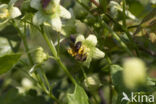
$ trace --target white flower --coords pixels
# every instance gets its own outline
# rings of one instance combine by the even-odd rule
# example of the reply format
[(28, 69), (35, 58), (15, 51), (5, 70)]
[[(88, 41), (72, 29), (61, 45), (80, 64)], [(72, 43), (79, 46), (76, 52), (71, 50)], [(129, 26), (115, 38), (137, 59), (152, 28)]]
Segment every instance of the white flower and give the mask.
[(62, 27), (62, 23), (60, 17), (67, 19), (70, 19), (71, 17), (71, 15), (69, 11), (64, 8), (64, 7), (60, 5), (60, 0), (31, 0), (31, 7), (39, 11), (34, 15), (33, 19), (33, 23), (37, 25), (40, 25), (44, 23), (49, 23), (52, 27), (55, 30), (60, 32)]
[(17, 17), (21, 15), (21, 14), (20, 10), (16, 7), (13, 6), (13, 3), (12, 5), (2, 4), (0, 6), (0, 25), (2, 25), (8, 21), (9, 20)]
[(84, 53), (88, 54), (87, 55), (87, 58), (85, 62), (84, 61), (84, 66), (85, 64), (88, 68), (90, 64), (90, 63), (92, 60), (93, 59), (99, 59), (104, 58), (105, 54), (104, 52), (97, 48), (96, 47), (97, 43), (97, 39), (95, 35), (91, 34), (85, 39), (83, 35), (79, 34), (81, 35), (78, 35), (76, 39), (76, 43), (80, 41), (82, 42), (82, 47), (84, 47)]
[(125, 84), (127, 87), (132, 89), (136, 87), (141, 84), (144, 84), (146, 79), (146, 69), (145, 65), (143, 61), (137, 58), (129, 58), (125, 60), (123, 64), (123, 69), (124, 67), (123, 73), (123, 77)]
[[(110, 1), (109, 7), (110, 6), (111, 9), (112, 15), (114, 15), (114, 16), (117, 15), (117, 11), (123, 12), (122, 6), (120, 4), (118, 4), (118, 2), (115, 2), (115, 1)], [(131, 18), (131, 19), (133, 19), (133, 20), (137, 20), (137, 18), (130, 11), (126, 10), (125, 13), (127, 17)], [(114, 15), (115, 14), (115, 15)]]

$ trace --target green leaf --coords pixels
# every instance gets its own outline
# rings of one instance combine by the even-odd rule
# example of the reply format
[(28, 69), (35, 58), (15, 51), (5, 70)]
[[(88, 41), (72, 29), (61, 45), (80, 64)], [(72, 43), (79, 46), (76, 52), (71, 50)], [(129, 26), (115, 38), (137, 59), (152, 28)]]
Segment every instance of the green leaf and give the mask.
[(107, 2), (109, 1), (105, 0), (99, 0), (100, 4), (100, 5), (104, 11), (105, 12), (106, 12), (108, 3)]
[[(17, 52), (19, 48), (21, 43), (21, 39), (18, 35), (18, 33), (16, 29), (13, 25), (7, 25), (7, 26), (1, 29), (0, 30), (0, 39), (2, 37), (6, 38), (5, 41), (6, 40), (5, 44), (6, 43), (10, 44), (7, 46), (11, 47), (11, 48), (13, 52)], [(1, 44), (3, 42), (0, 42), (0, 46), (0, 47), (4, 47), (5, 46)], [(4, 41), (4, 39), (2, 40)], [(5, 48), (4, 49), (5, 51)]]
[(19, 59), (21, 55), (22, 54), (6, 54), (8, 55), (1, 56), (0, 59), (0, 64), (1, 62), (0, 67), (0, 74), (2, 74), (8, 72), (8, 70), (9, 70), (16, 64)]
[(88, 97), (86, 93), (82, 87), (78, 85), (76, 85), (75, 90), (73, 94), (68, 94), (67, 96), (68, 100), (68, 104), (89, 104), (88, 99)]
[(10, 0), (0, 0), (0, 3), (5, 3), (5, 4), (9, 3)]
[(19, 94), (17, 89), (13, 88), (10, 88), (12, 89), (8, 89), (4, 94), (3, 92), (3, 96), (0, 96), (0, 104), (14, 104), (12, 103), (17, 104), (47, 104), (47, 103), (44, 98), (43, 96), (29, 95), (31, 94), (27, 95), (29, 94), (25, 95), (23, 95)]
[(153, 3), (152, 8), (156, 8), (156, 4), (154, 4)]
[(122, 96), (123, 92), (127, 94), (129, 97), (130, 95), (130, 90), (128, 90), (125, 86), (123, 81), (122, 72), (123, 68), (118, 65), (111, 65), (111, 72), (112, 82), (115, 87), (115, 88), (118, 93), (118, 98), (116, 103), (119, 104), (123, 103), (121, 104), (127, 104), (127, 101), (125, 101), (121, 102), (121, 100), (123, 96), (123, 94)]
[(114, 85), (118, 91), (119, 91), (123, 90), (122, 86), (123, 88), (123, 83), (122, 72), (123, 68), (117, 65), (113, 65), (111, 66), (111, 70), (112, 80)]
[(16, 29), (13, 25), (9, 25), (7, 26), (0, 31), (0, 37), (4, 37), (8, 39), (8, 40), (19, 41), (20, 41), (20, 36), (19, 38), (18, 33)]

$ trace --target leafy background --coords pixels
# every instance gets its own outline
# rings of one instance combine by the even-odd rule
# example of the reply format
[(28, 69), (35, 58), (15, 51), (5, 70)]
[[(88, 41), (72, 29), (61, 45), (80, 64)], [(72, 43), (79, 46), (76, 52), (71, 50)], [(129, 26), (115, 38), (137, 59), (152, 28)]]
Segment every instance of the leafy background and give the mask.
[[(113, 37), (106, 27), (101, 24), (100, 18), (112, 27), (113, 29), (128, 46), (133, 53), (134, 49), (132, 41), (127, 41), (127, 38), (125, 34), (124, 27), (120, 24), (123, 18), (122, 12), (119, 6), (117, 10), (113, 9), (114, 5), (110, 6), (110, 2), (109, 0), (105, 3), (101, 3), (103, 10), (99, 9), (88, 0), (81, 0), (89, 9), (93, 15), (92, 15), (78, 3), (74, 0), (62, 0), (61, 3), (63, 5), (73, 13), (72, 19), (68, 20), (63, 20), (67, 23), (63, 26), (62, 34), (60, 38), (65, 40), (60, 43), (59, 50), (59, 54), (61, 58), (69, 70), (80, 85), (84, 87), (83, 82), (84, 77), (80, 67), (80, 63), (78, 62), (72, 57), (67, 53), (68, 39), (69, 35), (74, 34), (81, 33), (86, 36), (90, 33), (94, 33), (98, 39), (98, 47), (104, 51), (112, 60), (112, 66), (107, 62), (105, 58), (101, 60), (96, 60), (92, 61), (90, 68), (82, 67), (88, 75), (93, 73), (97, 73), (99, 75), (102, 85), (99, 90), (104, 96), (104, 100), (106, 103), (110, 103), (109, 97), (110, 75), (111, 73), (113, 90), (112, 91), (113, 95), (113, 100), (112, 104), (120, 104), (121, 95), (123, 91), (130, 92), (130, 90), (125, 87), (122, 81), (122, 60), (126, 57), (130, 57)], [(14, 26), (8, 23), (4, 28), (0, 27), (0, 104), (29, 104), (27, 103), (36, 104), (50, 104), (55, 102), (49, 98), (29, 77), (28, 73), (32, 66), (30, 64), (28, 60), (26, 51), (17, 30), (14, 27)], [(132, 13), (127, 19), (127, 27), (129, 32), (134, 34), (133, 41), (137, 44), (139, 51), (139, 57), (145, 62), (148, 69), (148, 74), (149, 78), (148, 80), (149, 84), (148, 85), (138, 89), (139, 90), (155, 94), (156, 97), (156, 88), (155, 84), (156, 80), (156, 10), (155, 5), (151, 3), (156, 0), (126, 0), (126, 5), (127, 11)], [(48, 79), (50, 83), (53, 88), (53, 94), (63, 102), (67, 102), (67, 93), (72, 93), (74, 90), (74, 94), (68, 95), (68, 99), (70, 99), (69, 104), (88, 104), (87, 98), (92, 104), (97, 104), (93, 99), (97, 99), (98, 104), (102, 103), (101, 98), (99, 95), (98, 91), (92, 95), (86, 88), (87, 95), (83, 94), (83, 89), (77, 85), (75, 92), (74, 87), (70, 81), (64, 73), (57, 64), (56, 62), (50, 59), (42, 64), (44, 70), (45, 69)], [(26, 25), (26, 38), (29, 44), (29, 49), (32, 50), (41, 45), (49, 54), (49, 49), (43, 39), (41, 35), (36, 28), (30, 25)], [(27, 21), (31, 22), (33, 14), (37, 11), (30, 7), (30, 0), (18, 0), (16, 4), (22, 12), (22, 16), (25, 15), (22, 21)], [(57, 43), (57, 33), (50, 28), (46, 26), (46, 30), (49, 34), (52, 40)], [(25, 78), (29, 79), (33, 83), (31, 87), (27, 86), (23, 84)], [(8, 3), (10, 0), (1, 0), (0, 3)], [(119, 0), (113, 0), (116, 2), (122, 2)], [(130, 18), (131, 16), (135, 16), (135, 19)], [(21, 23), (23, 22), (19, 23), (19, 27), (23, 24)], [(85, 96), (82, 100), (80, 96)], [(76, 103), (77, 99), (81, 102)], [(112, 71), (110, 74), (110, 68)], [(111, 16), (111, 18), (107, 17)], [(99, 16), (97, 15), (102, 14)]]

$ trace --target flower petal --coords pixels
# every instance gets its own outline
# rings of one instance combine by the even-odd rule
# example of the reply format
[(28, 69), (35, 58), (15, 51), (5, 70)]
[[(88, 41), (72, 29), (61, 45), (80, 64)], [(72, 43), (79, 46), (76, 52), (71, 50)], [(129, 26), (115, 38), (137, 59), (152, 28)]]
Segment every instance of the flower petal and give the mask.
[(89, 44), (93, 44), (91, 45), (96, 46), (97, 42), (97, 39), (95, 35), (91, 34), (85, 39), (89, 42), (91, 43)]
[(83, 35), (81, 34), (79, 34), (76, 39), (76, 42), (80, 41), (84, 41), (85, 39)]
[(60, 0), (53, 0), (56, 5), (60, 4)]
[(20, 12), (19, 8), (15, 7), (12, 7), (10, 11), (10, 14), (11, 18), (15, 18), (21, 15), (21, 10)]
[(60, 6), (60, 16), (64, 18), (69, 19), (71, 18), (71, 15), (69, 11), (62, 6)]
[(93, 59), (99, 59), (104, 57), (105, 55), (105, 53), (97, 48), (94, 48), (96, 49), (92, 51), (94, 51), (93, 54)]
[(31, 0), (30, 5), (31, 7), (37, 10), (39, 10), (41, 7), (41, 0)]
[(8, 8), (8, 5), (6, 4), (1, 4), (0, 7), (0, 9), (7, 8)]
[(41, 25), (44, 21), (45, 23), (46, 18), (45, 20), (44, 14), (39, 11), (36, 13), (35, 14), (33, 18), (33, 23), (36, 25)]
[(50, 22), (51, 25), (53, 29), (57, 31), (61, 31), (62, 25), (62, 23), (60, 17), (54, 17), (56, 18), (52, 18)]
[(83, 65), (87, 67), (88, 69), (90, 66), (90, 64), (92, 60), (91, 56), (90, 58), (89, 56), (85, 62), (83, 62)]
[(0, 21), (0, 28), (5, 27), (5, 24), (10, 20), (8, 19), (7, 19), (3, 21)]

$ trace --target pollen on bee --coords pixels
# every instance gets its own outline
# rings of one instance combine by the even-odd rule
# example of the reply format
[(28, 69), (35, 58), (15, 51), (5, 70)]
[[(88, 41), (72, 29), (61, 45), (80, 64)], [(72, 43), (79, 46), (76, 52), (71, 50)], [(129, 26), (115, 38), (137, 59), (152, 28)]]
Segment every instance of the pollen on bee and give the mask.
[(77, 55), (76, 54), (70, 47), (67, 51), (69, 51), (67, 52), (73, 56)]
[(83, 46), (82, 48), (81, 46), (79, 50), (78, 49), (78, 54), (83, 54), (84, 50)]

